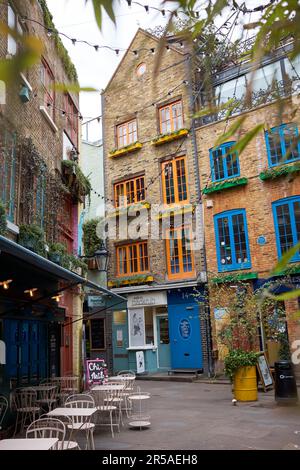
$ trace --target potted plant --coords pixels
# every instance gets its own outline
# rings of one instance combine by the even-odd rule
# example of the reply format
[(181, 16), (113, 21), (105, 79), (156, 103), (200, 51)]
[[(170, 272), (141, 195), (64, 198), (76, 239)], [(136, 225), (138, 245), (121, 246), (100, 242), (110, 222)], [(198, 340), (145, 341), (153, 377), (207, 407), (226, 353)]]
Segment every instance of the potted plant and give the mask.
[(234, 396), (236, 400), (243, 401), (257, 401), (257, 378), (256, 374), (257, 352), (251, 351), (247, 351), (240, 349), (230, 350), (224, 361), (224, 367), (225, 373), (230, 379), (234, 386)]
[(42, 256), (45, 256), (46, 252), (45, 247), (45, 235), (43, 229), (37, 225), (33, 224), (28, 225), (24, 224), (20, 226), (19, 233), (19, 244), (32, 251), (33, 251)]
[(67, 252), (66, 246), (60, 243), (53, 243), (49, 245), (49, 249), (48, 256), (49, 260), (57, 264), (62, 265), (63, 263), (63, 259)]
[(4, 204), (0, 201), (0, 235), (4, 235), (6, 231), (7, 224), (6, 217), (6, 212)]
[(87, 261), (88, 265), (88, 269), (93, 270), (97, 270), (97, 265), (96, 260), (94, 257), (95, 252), (99, 248), (101, 241), (97, 234), (97, 230), (98, 224), (102, 221), (99, 217), (88, 221), (84, 223), (83, 228), (83, 238), (84, 250), (85, 254), (88, 258)]

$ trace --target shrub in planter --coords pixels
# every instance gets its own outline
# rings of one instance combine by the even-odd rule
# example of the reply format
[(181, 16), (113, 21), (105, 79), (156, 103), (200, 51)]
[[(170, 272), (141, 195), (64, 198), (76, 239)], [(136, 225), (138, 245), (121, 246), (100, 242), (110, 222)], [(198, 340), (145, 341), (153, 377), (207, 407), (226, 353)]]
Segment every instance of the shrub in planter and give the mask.
[(62, 265), (64, 264), (64, 259), (67, 252), (66, 246), (60, 243), (51, 243), (49, 247), (49, 251), (48, 256), (49, 260), (57, 264)]
[(225, 373), (230, 379), (232, 381), (237, 370), (242, 367), (249, 366), (256, 366), (257, 362), (257, 353), (252, 351), (246, 351), (239, 349), (235, 349), (228, 352), (230, 353), (225, 357), (224, 363), (224, 367)]
[(38, 226), (34, 224), (29, 225), (21, 225), (19, 233), (19, 243), (26, 248), (37, 253), (42, 256), (46, 256), (45, 243), (45, 235), (43, 230)]
[(6, 231), (7, 224), (6, 219), (6, 212), (4, 204), (0, 201), (0, 235), (4, 235)]

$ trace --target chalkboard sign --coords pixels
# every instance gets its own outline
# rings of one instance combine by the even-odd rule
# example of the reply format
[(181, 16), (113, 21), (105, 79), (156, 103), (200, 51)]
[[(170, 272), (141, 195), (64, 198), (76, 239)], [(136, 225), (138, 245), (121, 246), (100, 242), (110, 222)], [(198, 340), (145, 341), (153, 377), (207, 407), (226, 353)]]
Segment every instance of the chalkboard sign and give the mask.
[(273, 380), (269, 365), (265, 354), (264, 352), (261, 352), (258, 357), (257, 366), (261, 381), (265, 391), (266, 391), (271, 387), (273, 386)]
[(90, 325), (90, 349), (93, 350), (98, 350), (105, 349), (105, 321), (102, 317), (102, 319), (95, 319), (91, 320)]
[(103, 359), (93, 359), (95, 360), (90, 360), (86, 361), (86, 374), (87, 382), (90, 384), (102, 384), (107, 376), (108, 376), (108, 372), (106, 366), (106, 364)]

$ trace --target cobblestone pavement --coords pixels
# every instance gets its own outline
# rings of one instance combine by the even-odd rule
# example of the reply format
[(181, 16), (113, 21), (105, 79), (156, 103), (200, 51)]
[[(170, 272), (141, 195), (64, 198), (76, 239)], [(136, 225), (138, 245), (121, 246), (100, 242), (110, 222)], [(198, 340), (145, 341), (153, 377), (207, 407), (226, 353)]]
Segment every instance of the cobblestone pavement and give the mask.
[(129, 429), (126, 419), (120, 433), (116, 433), (113, 439), (108, 428), (97, 428), (95, 432), (95, 444), (97, 450), (135, 450), (236, 449), (300, 449), (300, 405), (292, 406), (280, 406), (275, 403), (273, 391), (259, 393), (259, 398), (258, 402), (238, 403), (236, 407), (232, 405), (232, 399), (231, 386), (227, 384), (217, 384), (166, 382), (138, 381), (137, 385), (143, 390), (152, 393), (149, 402), (149, 412), (151, 416), (151, 428), (142, 430), (135, 430)]

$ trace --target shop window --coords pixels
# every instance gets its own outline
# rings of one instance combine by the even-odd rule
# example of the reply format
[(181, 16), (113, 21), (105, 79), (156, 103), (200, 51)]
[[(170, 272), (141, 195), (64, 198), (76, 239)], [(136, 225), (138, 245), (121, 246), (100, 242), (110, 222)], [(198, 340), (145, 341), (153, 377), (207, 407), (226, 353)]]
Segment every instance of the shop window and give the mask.
[(153, 319), (153, 309), (150, 307), (146, 307), (144, 308), (145, 320), (145, 336), (146, 344), (154, 344), (154, 338)]
[[(281, 258), (284, 254), (287, 251), (297, 244), (300, 240), (300, 196), (280, 200), (273, 203), (273, 212), (275, 229), (277, 246), (278, 257)], [(300, 261), (300, 252), (298, 251), (290, 261)]]
[(125, 206), (131, 204), (140, 202), (145, 200), (145, 176), (138, 176), (140, 177), (132, 178), (129, 180), (123, 181), (114, 185), (115, 203), (115, 207)]
[(105, 349), (105, 319), (103, 318), (98, 318), (100, 319), (96, 319), (90, 320), (90, 350), (101, 350)]
[(181, 100), (159, 108), (159, 112), (160, 134), (164, 134), (182, 129), (183, 125), (183, 117), (182, 104)]
[(270, 167), (282, 164), (292, 162), (300, 158), (300, 141), (297, 124), (291, 123), (289, 124), (283, 124), (277, 127), (275, 127), (265, 132), (266, 145), (269, 163)]
[(187, 176), (186, 161), (185, 157), (179, 157), (162, 163), (162, 178), (163, 198), (165, 204), (182, 203), (186, 202), (188, 199)]
[(113, 321), (115, 325), (125, 325), (126, 323), (126, 314), (127, 316), (126, 310), (122, 310), (124, 311), (114, 311), (113, 314)]
[(119, 149), (131, 144), (135, 143), (137, 140), (137, 123), (136, 119), (134, 119), (126, 122), (117, 126), (117, 145)]
[(219, 181), (230, 178), (239, 176), (240, 174), (238, 155), (238, 152), (230, 152), (230, 149), (234, 146), (235, 142), (227, 142), (219, 146), (210, 150), (210, 163), (211, 167), (212, 181)]
[(250, 268), (251, 266), (250, 255), (246, 219), (246, 213), (244, 209), (225, 212), (214, 217), (217, 255), (218, 265), (218, 270), (223, 271)]

